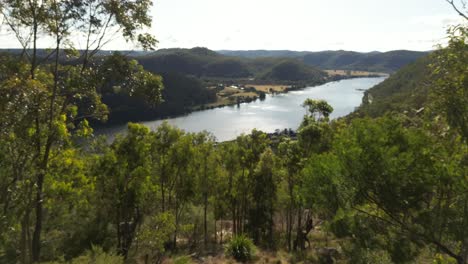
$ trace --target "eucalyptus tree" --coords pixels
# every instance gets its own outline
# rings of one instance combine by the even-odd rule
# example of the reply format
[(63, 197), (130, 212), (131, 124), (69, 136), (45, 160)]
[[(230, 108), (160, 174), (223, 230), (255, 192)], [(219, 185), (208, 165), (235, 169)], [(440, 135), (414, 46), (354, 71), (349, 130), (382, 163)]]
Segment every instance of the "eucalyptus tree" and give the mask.
[(173, 237), (173, 248), (177, 250), (177, 237), (180, 231), (181, 215), (184, 211), (186, 207), (193, 199), (195, 195), (195, 183), (196, 167), (194, 163), (196, 153), (194, 145), (194, 134), (184, 134), (174, 145), (171, 154), (171, 159), (174, 163), (175, 167), (174, 173), (171, 178), (171, 183), (169, 187), (169, 203), (172, 207), (175, 218), (175, 231)]
[(292, 232), (294, 224), (294, 220), (293, 219), (300, 201), (298, 201), (300, 194), (298, 188), (300, 179), (300, 173), (303, 161), (302, 150), (298, 142), (287, 138), (279, 144), (277, 154), (280, 160), (280, 162), (285, 171), (285, 175), (283, 177), (286, 184), (286, 191), (288, 199), (286, 213), (287, 217), (286, 226), (286, 241), (288, 250), (292, 251)]
[(195, 162), (197, 182), (196, 192), (200, 193), (203, 206), (203, 217), (204, 225), (203, 223), (204, 237), (204, 245), (206, 248), (208, 241), (208, 228), (207, 217), (209, 198), (216, 193), (217, 183), (216, 177), (218, 177), (220, 160), (215, 146), (215, 137), (207, 132), (201, 132), (194, 135), (195, 153)]
[(431, 65), (432, 73), (430, 78), (431, 82), (433, 97), (436, 104), (436, 110), (441, 112), (445, 117), (450, 127), (458, 131), (466, 143), (468, 140), (468, 70), (466, 66), (468, 62), (468, 27), (460, 25), (449, 29), (449, 43), (447, 47), (439, 49), (434, 55), (434, 63)]
[[(354, 121), (348, 128), (341, 131), (335, 144), (334, 151), (341, 168), (337, 169), (328, 168), (331, 177), (325, 185), (331, 197), (339, 198), (339, 209), (333, 225), (334, 232), (339, 236), (350, 236), (360, 248), (383, 249), (389, 252), (394, 263), (411, 261), (420, 253), (419, 247), (428, 246), (462, 264), (467, 262), (468, 245), (466, 240), (467, 220), (466, 193), (468, 189), (466, 156), (468, 152), (466, 144), (461, 144), (461, 136), (455, 139), (454, 145), (447, 143), (453, 140), (453, 135), (444, 138), (443, 131), (436, 135), (424, 129), (416, 127), (405, 127), (402, 121), (397, 118), (384, 117), (376, 120), (366, 119)], [(327, 158), (331, 161), (336, 158)]]
[[(300, 147), (304, 160), (313, 159), (314, 155), (328, 151), (330, 149), (333, 136), (333, 132), (331, 128), (329, 116), (333, 111), (333, 107), (323, 100), (306, 99), (302, 105), (307, 111), (298, 129), (298, 144)], [(296, 237), (293, 245), (293, 249), (304, 248), (303, 218), (305, 201), (300, 191), (296, 199), (297, 216), (296, 233)], [(303, 177), (297, 177), (298, 179), (295, 183), (297, 189), (303, 190)]]
[(151, 133), (151, 148), (149, 156), (151, 165), (151, 171), (153, 176), (153, 180), (157, 182), (160, 195), (159, 200), (161, 204), (160, 209), (163, 213), (170, 209), (170, 200), (171, 195), (170, 191), (173, 184), (173, 176), (177, 165), (174, 158), (173, 160), (174, 145), (180, 140), (184, 133), (180, 130), (171, 126), (167, 122), (163, 122), (156, 130)]
[(150, 206), (144, 201), (148, 202), (154, 200), (155, 195), (152, 191), (150, 178), (149, 157), (150, 146), (148, 143), (149, 129), (144, 126), (130, 123), (128, 126), (128, 134), (124, 137), (118, 137), (106, 152), (100, 157), (96, 166), (97, 188), (103, 201), (102, 205), (102, 209), (106, 210), (112, 220), (116, 234), (118, 253), (126, 257), (136, 236), (138, 228), (144, 220), (145, 210)]
[(227, 186), (225, 190), (221, 193), (221, 197), (227, 200), (227, 206), (229, 209), (231, 216), (232, 224), (232, 228), (233, 234), (237, 234), (241, 231), (237, 221), (239, 212), (240, 191), (239, 187), (240, 161), (238, 156), (239, 146), (236, 144), (230, 142), (221, 145), (221, 154), (222, 166), (227, 176)]
[(249, 212), (249, 217), (248, 228), (255, 242), (260, 243), (270, 248), (274, 248), (275, 244), (273, 235), (274, 229), (274, 218), (277, 201), (277, 192), (279, 180), (278, 174), (279, 168), (277, 158), (271, 149), (267, 148), (261, 155), (259, 161), (256, 166), (252, 179), (251, 178), (252, 199)]
[[(31, 201), (17, 217), (26, 219), (21, 223), (25, 233), (24, 238), (31, 246), (24, 247), (22, 253), (24, 262), (36, 262), (40, 260), (41, 239), (44, 217), (44, 183), (47, 175), (52, 153), (56, 152), (70, 143), (69, 138), (77, 126), (89, 131), (88, 118), (106, 119), (107, 109), (102, 103), (90, 70), (88, 66), (90, 58), (96, 54), (115, 34), (121, 34), (126, 40), (140, 43), (143, 48), (151, 48), (157, 43), (152, 36), (140, 32), (151, 25), (151, 19), (147, 12), (152, 3), (148, 0), (128, 1), (107, 1), (93, 0), (79, 1), (33, 0), (29, 1), (3, 0), (0, 4), (0, 9), (3, 19), (22, 47), (26, 63), (14, 74), (2, 82), (1, 87), (6, 99), (2, 108), (14, 109), (11, 105), (21, 104), (25, 110), (15, 114), (11, 111), (3, 112), (7, 115), (16, 115), (15, 123), (3, 123), (1, 131), (7, 131), (4, 135), (15, 135), (9, 140), (21, 145), (29, 155), (29, 160), (24, 162), (31, 166), (32, 173), (28, 175), (17, 175), (7, 181), (18, 183), (17, 179), (28, 177), (28, 183), (31, 187), (27, 189), (28, 197), (35, 196)], [(161, 83), (148, 74), (143, 76), (152, 81), (151, 94), (154, 102), (160, 101)], [(81, 65), (60, 66), (60, 60), (64, 50), (68, 56), (77, 56)], [(86, 48), (82, 53), (72, 52), (77, 44), (75, 36), (85, 32)], [(40, 41), (53, 43), (53, 50), (43, 56), (38, 55), (38, 45)], [(29, 225), (34, 226), (32, 239), (29, 234)], [(30, 219), (32, 207), (34, 210), (34, 218)], [(19, 132), (19, 126), (27, 133)], [(20, 95), (19, 90), (28, 90)]]
[(322, 100), (306, 99), (302, 106), (306, 109), (307, 113), (303, 118), (298, 131), (298, 135), (299, 141), (307, 156), (315, 152), (325, 151), (330, 142), (331, 138), (329, 137), (331, 134), (329, 123), (329, 115), (333, 112), (333, 108), (326, 101)]
[[(433, 109), (434, 111), (431, 122), (432, 133), (440, 137), (441, 140), (445, 140), (445, 144), (453, 146), (452, 154), (460, 149), (459, 143), (464, 151), (458, 157), (465, 161), (459, 164), (461, 170), (466, 174), (468, 155), (467, 147), (468, 143), (468, 70), (466, 66), (468, 62), (468, 27), (464, 24), (452, 27), (448, 31), (448, 35), (449, 41), (447, 47), (441, 48), (433, 54), (434, 62), (431, 66), (432, 73), (430, 77), (432, 89)], [(460, 263), (468, 263), (468, 233), (465, 231), (468, 227), (468, 186), (462, 183), (461, 187), (465, 190), (464, 194), (455, 193), (451, 194), (447, 201), (441, 201), (441, 203), (450, 202), (453, 195), (458, 201), (456, 205), (463, 209), (463, 220), (458, 225), (462, 224), (460, 232), (462, 239), (456, 236), (456, 241), (461, 244), (458, 250), (446, 246), (442, 240), (439, 246), (440, 250), (454, 258)], [(467, 21), (466, 3), (462, 1), (462, 7), (457, 6), (454, 1), (447, 0), (453, 7), (457, 13)], [(456, 176), (450, 181), (457, 181)], [(454, 206), (450, 208), (458, 208)]]
[(257, 163), (259, 162), (261, 155), (267, 147), (269, 143), (269, 139), (265, 133), (254, 129), (250, 135), (242, 135), (236, 138), (236, 144), (238, 145), (237, 152), (237, 158), (239, 159), (240, 173), (237, 184), (238, 184), (238, 190), (240, 194), (239, 199), (239, 209), (237, 213), (237, 224), (239, 233), (244, 233), (248, 216), (250, 202), (252, 193), (251, 186), (254, 175), (254, 171)]

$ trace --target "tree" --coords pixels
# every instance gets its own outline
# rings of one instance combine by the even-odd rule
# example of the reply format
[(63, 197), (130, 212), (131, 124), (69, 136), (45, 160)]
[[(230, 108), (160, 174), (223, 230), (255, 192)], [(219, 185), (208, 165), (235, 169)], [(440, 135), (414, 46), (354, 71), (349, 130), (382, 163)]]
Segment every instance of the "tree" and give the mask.
[(214, 137), (207, 132), (201, 132), (195, 135), (195, 144), (196, 152), (195, 156), (197, 178), (198, 187), (196, 188), (200, 193), (203, 206), (203, 215), (204, 245), (206, 249), (208, 241), (208, 235), (207, 216), (209, 197), (215, 194), (216, 186), (216, 178), (218, 171), (219, 164), (218, 155), (215, 149), (215, 144)]
[(141, 253), (145, 254), (145, 263), (149, 263), (149, 258), (151, 258), (151, 263), (161, 263), (163, 254), (165, 251), (164, 242), (170, 239), (171, 235), (175, 229), (175, 223), (174, 216), (167, 212), (165, 212), (149, 218), (138, 233), (137, 236), (138, 249), (139, 249)]
[(233, 234), (238, 234), (240, 228), (237, 221), (239, 213), (240, 189), (239, 184), (240, 164), (239, 155), (238, 157), (239, 146), (236, 144), (225, 144), (221, 146), (221, 153), (222, 165), (227, 175), (227, 187), (223, 195), (227, 201), (230, 211), (231, 215), (233, 230)]
[(306, 99), (302, 106), (306, 108), (307, 113), (304, 117), (299, 127), (298, 133), (299, 141), (302, 147), (305, 151), (305, 155), (307, 156), (314, 152), (324, 151), (328, 146), (331, 139), (327, 137), (332, 134), (330, 133), (329, 120), (329, 116), (334, 109), (324, 100), (320, 100)]
[(257, 244), (261, 242), (271, 248), (275, 245), (273, 237), (274, 217), (276, 204), (278, 179), (277, 174), (278, 169), (275, 155), (269, 147), (262, 154), (254, 172), (252, 179), (252, 202), (249, 215), (249, 228), (255, 243)]
[(262, 154), (267, 147), (269, 140), (264, 132), (253, 129), (250, 135), (242, 135), (236, 138), (236, 144), (238, 144), (237, 153), (237, 158), (239, 159), (240, 173), (238, 180), (239, 199), (240, 207), (237, 213), (238, 231), (241, 234), (245, 232), (246, 223), (248, 215), (251, 195), (251, 184), (253, 180), (255, 167), (259, 161)]
[(468, 71), (466, 65), (468, 62), (468, 28), (463, 26), (457, 26), (449, 30), (449, 43), (447, 47), (439, 50), (435, 53), (435, 62), (431, 65), (432, 71), (431, 80), (433, 88), (433, 93), (436, 104), (436, 109), (441, 111), (444, 115), (448, 123), (452, 128), (457, 130), (463, 138), (465, 142), (468, 140)]
[(150, 107), (154, 107), (162, 101), (161, 95), (161, 91), (163, 87), (162, 77), (143, 70), (145, 69), (135, 60), (130, 60), (125, 56), (118, 52), (114, 52), (112, 55), (105, 58), (102, 64), (97, 65), (94, 78), (96, 78), (99, 93), (104, 97), (109, 94), (119, 94), (131, 97), (135, 97), (139, 98)]
[(153, 195), (149, 175), (148, 157), (149, 147), (148, 141), (149, 133), (149, 129), (143, 126), (130, 123), (128, 127), (128, 135), (115, 140), (107, 153), (101, 157), (96, 169), (97, 180), (99, 192), (103, 200), (102, 206), (111, 216), (112, 222), (116, 230), (117, 246), (117, 251), (126, 258), (137, 233), (137, 229), (143, 221), (145, 210), (148, 206), (144, 202), (152, 199), (148, 199), (148, 195)]
[(466, 263), (467, 249), (466, 237), (467, 221), (466, 199), (467, 182), (466, 175), (467, 168), (466, 161), (467, 145), (458, 143), (449, 144), (444, 140), (440, 140), (440, 135), (432, 135), (423, 129), (415, 127), (404, 127), (400, 119), (385, 117), (375, 120), (368, 119), (356, 120), (350, 126), (339, 134), (334, 151), (338, 157), (342, 172), (334, 185), (340, 198), (340, 208), (345, 211), (336, 216), (333, 231), (339, 236), (352, 236), (361, 247), (379, 247), (389, 252), (393, 261), (398, 262), (411, 261), (418, 253), (417, 247), (428, 245), (453, 258), (459, 263)]
[[(109, 40), (108, 29), (112, 28), (123, 35), (127, 40), (139, 42), (144, 48), (152, 48), (156, 42), (153, 36), (137, 32), (152, 24), (148, 14), (148, 8), (151, 4), (150, 0), (128, 1), (101, 1), (97, 0), (77, 1), (23, 1), (5, 0), (0, 2), (1, 13), (10, 30), (17, 38), (23, 48), (23, 55), (27, 62), (17, 75), (2, 83), (3, 91), (13, 95), (21, 86), (33, 88), (29, 99), (28, 109), (19, 120), (27, 120), (29, 135), (17, 134), (14, 140), (22, 142), (22, 146), (32, 146), (32, 154), (28, 163), (32, 164), (34, 177), (28, 180), (33, 187), (27, 196), (35, 196), (34, 202), (24, 210), (25, 220), (22, 224), (33, 225), (34, 229), (31, 241), (31, 247), (23, 247), (22, 256), (31, 255), (30, 259), (22, 258), (24, 262), (36, 262), (40, 261), (41, 236), (44, 219), (44, 182), (47, 176), (52, 152), (66, 144), (72, 130), (79, 121), (81, 127), (89, 128), (86, 118), (104, 118), (107, 110), (100, 100), (100, 96), (96, 92), (96, 84), (91, 81), (88, 65), (89, 59), (99, 51)], [(87, 43), (83, 56), (78, 60), (82, 63), (81, 67), (75, 65), (61, 66), (59, 61), (65, 46), (69, 51), (74, 49), (71, 35), (75, 32), (86, 32)], [(41, 62), (38, 53), (37, 44), (41, 34), (51, 36), (54, 41), (53, 51), (43, 57)], [(158, 85), (152, 90), (147, 90), (151, 95), (151, 99), (159, 100), (159, 91), (162, 85)], [(30, 206), (34, 207), (34, 220), (30, 223)], [(15, 96), (8, 96), (6, 105), (10, 104)], [(44, 62), (49, 62), (52, 55), (54, 58), (52, 63), (41, 66)], [(5, 124), (5, 130), (12, 129), (11, 124)], [(29, 226), (24, 226), (24, 230), (29, 230)], [(24, 71), (29, 68), (29, 74)]]
[(308, 113), (309, 116), (313, 117), (317, 120), (322, 120), (328, 119), (329, 115), (333, 112), (333, 107), (330, 106), (326, 101), (322, 100), (316, 100), (308, 98), (309, 99), (306, 99), (302, 105), (303, 107), (307, 109)]
[(298, 191), (296, 187), (299, 186), (300, 177), (299, 173), (301, 169), (303, 159), (302, 155), (302, 151), (298, 142), (286, 139), (280, 143), (278, 147), (278, 157), (279, 157), (286, 174), (284, 178), (286, 182), (287, 190), (286, 190), (288, 198), (287, 207), (287, 222), (286, 233), (287, 247), (290, 252), (292, 249), (292, 240), (293, 220), (295, 212), (298, 206), (298, 198), (299, 194), (296, 192)]

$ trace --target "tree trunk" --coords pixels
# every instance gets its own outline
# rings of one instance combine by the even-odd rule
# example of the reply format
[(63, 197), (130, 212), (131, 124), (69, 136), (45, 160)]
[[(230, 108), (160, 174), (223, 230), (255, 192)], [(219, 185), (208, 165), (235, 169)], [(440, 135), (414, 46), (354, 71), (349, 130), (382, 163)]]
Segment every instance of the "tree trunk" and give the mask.
[(177, 235), (179, 226), (178, 207), (178, 200), (176, 195), (175, 200), (175, 229), (173, 239), (173, 248), (174, 252), (176, 252), (177, 246)]
[(298, 246), (301, 250), (303, 248), (302, 233), (302, 213), (300, 207), (298, 210), (297, 223), (297, 227), (296, 238), (293, 244), (293, 250), (297, 252)]
[(221, 221), (220, 231), (221, 229), (220, 236), (220, 243), (222, 246), (223, 242), (223, 239), (224, 225), (223, 223), (225, 222)]
[(31, 245), (30, 236), (29, 226), (30, 224), (29, 219), (30, 215), (30, 211), (28, 208), (23, 218), (21, 225), (21, 238), (20, 242), (21, 246), (21, 254), (20, 259), (21, 257), (21, 263), (25, 264), (28, 263), (32, 263)]
[(208, 242), (207, 224), (207, 215), (208, 199), (206, 191), (204, 194), (204, 246), (206, 250)]
[(164, 183), (165, 182), (161, 181), (161, 200), (162, 212), (165, 212), (165, 194)]
[(236, 217), (236, 211), (235, 204), (232, 204), (232, 231), (233, 229), (232, 233), (233, 237), (235, 235), (237, 235)]
[(217, 221), (215, 217), (214, 222), (214, 243), (216, 246), (217, 242)]
[(41, 247), (40, 242), (40, 236), (42, 231), (43, 209), (43, 200), (42, 202), (43, 196), (42, 192), (43, 188), (44, 174), (42, 171), (38, 176), (37, 186), (36, 201), (36, 205), (35, 209), (36, 217), (35, 225), (32, 242), (32, 254), (33, 262), (39, 262), (40, 258), (40, 251)]
[(292, 231), (292, 212), (291, 208), (289, 208), (287, 214), (287, 228), (286, 226), (287, 232), (287, 244), (288, 252), (290, 252), (292, 248), (291, 249)]

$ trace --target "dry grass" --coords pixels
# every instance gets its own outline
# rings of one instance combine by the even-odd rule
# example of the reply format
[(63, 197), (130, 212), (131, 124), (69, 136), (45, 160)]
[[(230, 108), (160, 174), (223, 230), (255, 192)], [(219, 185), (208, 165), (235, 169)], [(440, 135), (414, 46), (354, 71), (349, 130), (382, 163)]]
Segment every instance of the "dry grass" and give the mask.
[(348, 76), (348, 72), (350, 76), (361, 77), (363, 77), (372, 75), (376, 75), (385, 76), (389, 74), (378, 72), (374, 72), (360, 71), (356, 71), (338, 70), (324, 70), (331, 76)]
[(225, 87), (224, 89), (218, 92), (218, 95), (223, 97), (225, 96), (229, 96), (234, 94), (241, 93), (242, 91), (242, 90), (230, 87)]
[(247, 84), (246, 87), (254, 87), (257, 91), (261, 91), (266, 93), (277, 92), (283, 92), (288, 88), (291, 86), (285, 85), (277, 85), (273, 84), (263, 85)]

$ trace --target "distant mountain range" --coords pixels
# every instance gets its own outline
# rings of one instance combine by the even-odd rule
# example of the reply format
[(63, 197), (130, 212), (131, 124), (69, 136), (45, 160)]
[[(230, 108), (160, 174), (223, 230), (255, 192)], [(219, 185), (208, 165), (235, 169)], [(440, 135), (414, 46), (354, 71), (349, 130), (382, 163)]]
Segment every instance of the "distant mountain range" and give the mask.
[(188, 49), (173, 49), (159, 50), (153, 53), (142, 56), (134, 57), (148, 70), (157, 73), (177, 72), (183, 74), (196, 76), (200, 78), (220, 78), (224, 79), (249, 78), (253, 78), (258, 81), (293, 82), (298, 82), (311, 84), (315, 84), (323, 81), (326, 74), (316, 67), (306, 64), (302, 61), (294, 58), (280, 57), (274, 57), (248, 58), (227, 56), (205, 48), (197, 48)]
[(402, 67), (426, 55), (431, 52), (426, 52), (402, 50), (398, 50), (386, 52), (379, 52), (375, 51), (366, 53), (340, 50), (336, 51), (324, 51), (316, 52), (300, 51), (278, 50), (274, 51), (264, 50), (249, 50), (245, 51), (219, 50), (218, 53), (229, 56), (247, 58), (284, 57), (298, 59), (309, 65), (324, 69), (356, 70), (384, 72), (391, 73), (396, 71)]
[[(431, 52), (426, 52), (402, 50), (398, 50), (386, 52), (378, 52), (376, 51), (364, 53), (345, 50), (312, 52), (306, 51), (274, 50), (223, 50), (215, 51), (205, 48), (198, 47), (190, 49), (181, 49), (177, 48), (167, 49), (162, 49), (155, 51), (118, 51), (121, 53), (135, 58), (148, 66), (157, 72), (166, 72), (166, 69), (161, 69), (162, 65), (169, 67), (184, 65), (181, 71), (187, 73), (192, 73), (196, 75), (213, 74), (217, 75), (215, 71), (220, 71), (222, 75), (227, 75), (222, 77), (244, 77), (250, 75), (256, 75), (259, 71), (266, 70), (263, 66), (272, 67), (279, 62), (279, 59), (292, 59), (297, 60), (307, 65), (322, 69), (354, 70), (378, 72), (392, 73), (404, 66)], [(22, 49), (5, 49), (0, 51), (15, 54), (20, 54)], [(114, 51), (101, 51), (96, 55), (105, 56), (110, 54)], [(151, 64), (148, 60), (158, 60), (159, 67)], [(48, 51), (44, 49), (39, 51), (39, 54), (46, 55)], [(204, 69), (193, 69), (200, 66), (204, 66)]]

